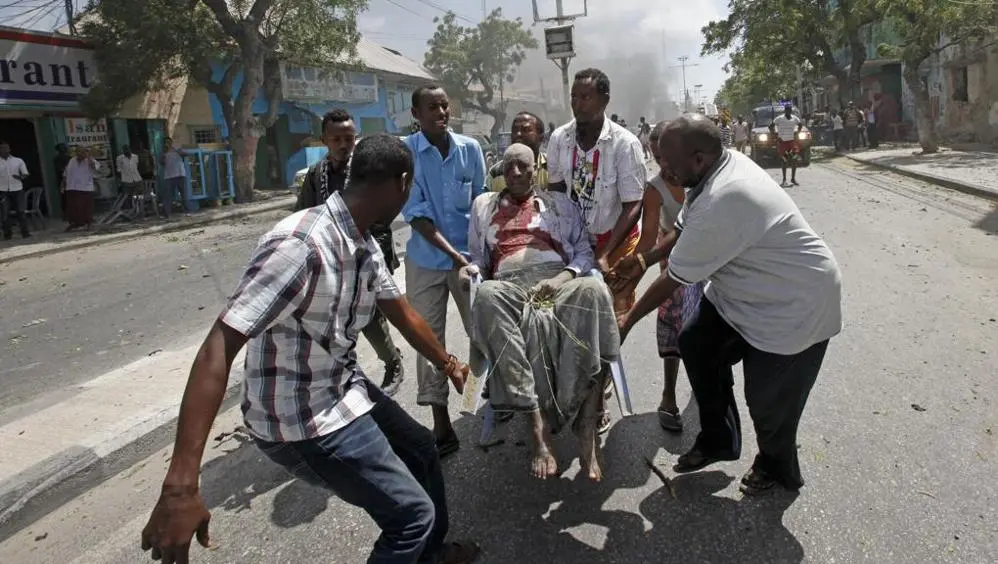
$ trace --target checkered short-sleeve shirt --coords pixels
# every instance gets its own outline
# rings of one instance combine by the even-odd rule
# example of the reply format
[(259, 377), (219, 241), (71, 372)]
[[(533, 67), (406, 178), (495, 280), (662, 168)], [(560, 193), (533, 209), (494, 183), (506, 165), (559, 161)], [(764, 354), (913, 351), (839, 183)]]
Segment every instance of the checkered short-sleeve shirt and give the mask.
[(345, 426), (374, 407), (356, 353), (357, 337), (373, 316), (377, 300), (394, 299), (402, 296), (385, 264), (380, 248), (371, 235), (362, 235), (337, 192), (323, 204), (291, 215), (263, 236), (235, 292), (220, 318), (223, 323), (248, 337), (242, 408), (246, 425), (255, 436), (270, 442), (289, 442), (321, 437)]

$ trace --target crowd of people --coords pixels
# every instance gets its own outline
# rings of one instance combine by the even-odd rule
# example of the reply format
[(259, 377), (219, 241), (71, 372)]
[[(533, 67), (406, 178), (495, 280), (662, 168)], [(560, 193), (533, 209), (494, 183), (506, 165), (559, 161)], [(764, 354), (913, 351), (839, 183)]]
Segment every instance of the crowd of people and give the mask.
[[(747, 495), (804, 485), (796, 450), (797, 428), (830, 339), (841, 330), (840, 275), (834, 256), (783, 189), (743, 153), (726, 149), (720, 128), (704, 116), (690, 115), (634, 133), (605, 116), (611, 92), (608, 76), (596, 68), (576, 73), (570, 96), (574, 119), (546, 134), (542, 120), (527, 112), (515, 116), (512, 144), (489, 171), (478, 143), (449, 129), (450, 101), (442, 87), (424, 85), (413, 94), (412, 111), (420, 130), (404, 139), (377, 134), (359, 141), (350, 115), (331, 111), (321, 124), (330, 155), (310, 170), (296, 211), (263, 236), (234, 292), (197, 353), (182, 403), (174, 451), (159, 499), (142, 534), (142, 547), (166, 562), (186, 562), (192, 538), (207, 547), (209, 514), (199, 494), (199, 467), (210, 429), (220, 406), (233, 358), (247, 346), (243, 407), (245, 425), (262, 453), (298, 478), (329, 489), (346, 502), (365, 509), (381, 530), (368, 562), (472, 563), (482, 551), (475, 541), (448, 539), (448, 511), (441, 459), (456, 452), (462, 443), (448, 416), (450, 388), (462, 395), (470, 373), (486, 378), (488, 402), (501, 419), (522, 415), (531, 430), (530, 474), (544, 480), (560, 474), (551, 435), (569, 427), (578, 438), (581, 472), (595, 481), (603, 478), (599, 435), (610, 426), (608, 365), (620, 358), (622, 344), (644, 316), (658, 310), (657, 340), (665, 374), (658, 419), (665, 430), (680, 433), (684, 427), (675, 398), (679, 369), (683, 364), (699, 409), (699, 432), (692, 448), (677, 460), (675, 472), (693, 472), (721, 460), (738, 460), (743, 446), (731, 366), (743, 363), (746, 401), (757, 434), (758, 452), (740, 487)], [(426, 429), (392, 399), (404, 377), (387, 325), (392, 324), (417, 353), (417, 405), (431, 408), (433, 429)], [(405, 296), (394, 282), (395, 259), (389, 224), (400, 212), (413, 229), (405, 258)], [(453, 298), (471, 343), (467, 365), (446, 347), (447, 303)], [(363, 373), (355, 351), (360, 332), (372, 342), (387, 370), (380, 387)], [(660, 272), (639, 299), (637, 286), (656, 262)], [(649, 178), (645, 151), (657, 161), (660, 171)]]

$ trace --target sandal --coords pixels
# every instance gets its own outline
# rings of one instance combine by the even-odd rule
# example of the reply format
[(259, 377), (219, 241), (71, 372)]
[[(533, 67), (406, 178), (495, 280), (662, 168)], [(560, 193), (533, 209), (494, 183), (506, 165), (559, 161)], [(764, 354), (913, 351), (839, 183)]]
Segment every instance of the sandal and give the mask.
[(443, 441), (437, 440), (436, 443), (439, 458), (442, 459), (455, 453), (460, 450), (460, 442), (456, 434), (453, 434)]
[(469, 564), (477, 559), (481, 554), (481, 547), (476, 542), (459, 540), (450, 542), (444, 544), (438, 562), (441, 564)]
[(677, 473), (688, 473), (700, 470), (712, 464), (723, 461), (733, 461), (738, 459), (739, 457), (733, 453), (720, 451), (716, 452), (709, 452), (702, 450), (695, 445), (691, 450), (679, 458), (673, 469)]
[(672, 432), (681, 432), (683, 429), (683, 423), (680, 415), (678, 411), (674, 413), (660, 408), (657, 412), (660, 425), (664, 430)]
[(601, 416), (599, 426), (597, 432), (598, 435), (602, 435), (607, 433), (610, 429), (612, 425), (612, 417), (609, 410), (604, 410)]

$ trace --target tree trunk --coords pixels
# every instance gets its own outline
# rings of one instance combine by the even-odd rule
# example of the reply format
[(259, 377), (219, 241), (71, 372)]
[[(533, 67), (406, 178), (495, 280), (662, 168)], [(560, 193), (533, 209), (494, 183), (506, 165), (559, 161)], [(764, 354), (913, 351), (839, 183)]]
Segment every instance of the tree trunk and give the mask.
[(502, 112), (498, 111), (491, 111), (487, 114), (494, 118), (494, 121), (490, 131), (490, 138), (493, 143), (498, 143), (498, 135), (502, 129), (502, 122), (504, 117)]
[(904, 79), (908, 87), (914, 95), (916, 109), (915, 114), (918, 138), (924, 155), (925, 154), (937, 153), (939, 149), (939, 140), (935, 122), (932, 116), (929, 92), (926, 84), (922, 81), (918, 71), (919, 64), (909, 64), (905, 62)]
[(237, 202), (251, 202), (254, 198), (256, 154), (259, 139), (262, 135), (257, 118), (253, 113), (253, 105), (263, 83), (264, 73), (265, 52), (259, 41), (252, 40), (242, 46), (243, 80), (233, 105), (232, 120), (228, 125), (230, 137), (229, 141), (233, 151), (233, 171), (236, 190)]

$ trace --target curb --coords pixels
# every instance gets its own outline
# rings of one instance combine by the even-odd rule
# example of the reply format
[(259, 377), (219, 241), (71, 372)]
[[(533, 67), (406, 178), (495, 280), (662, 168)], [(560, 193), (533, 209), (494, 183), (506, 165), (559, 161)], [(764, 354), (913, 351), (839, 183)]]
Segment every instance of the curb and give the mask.
[(35, 258), (92, 247), (97, 247), (113, 243), (128, 241), (146, 236), (179, 231), (220, 221), (245, 217), (281, 209), (289, 206), (294, 203), (294, 196), (271, 198), (278, 201), (263, 203), (252, 208), (238, 209), (216, 215), (201, 217), (195, 216), (192, 220), (107, 235), (103, 238), (96, 240), (85, 239), (49, 248), (26, 252), (7, 257), (0, 256), (0, 262), (9, 263), (30, 258)]
[(842, 154), (847, 158), (858, 163), (875, 167), (915, 179), (924, 181), (957, 191), (989, 200), (998, 202), (998, 190), (991, 190), (975, 184), (957, 181), (928, 173), (912, 171), (895, 166), (861, 159), (849, 154)]
[[(168, 445), (174, 438), (180, 403), (179, 398), (176, 404), (161, 408), (148, 414), (134, 425), (128, 433), (104, 438), (90, 446), (78, 445), (67, 449), (0, 483), (0, 542), (4, 542), (20, 531), (72, 500)], [(229, 410), (239, 403), (242, 378), (230, 378), (219, 413)]]

